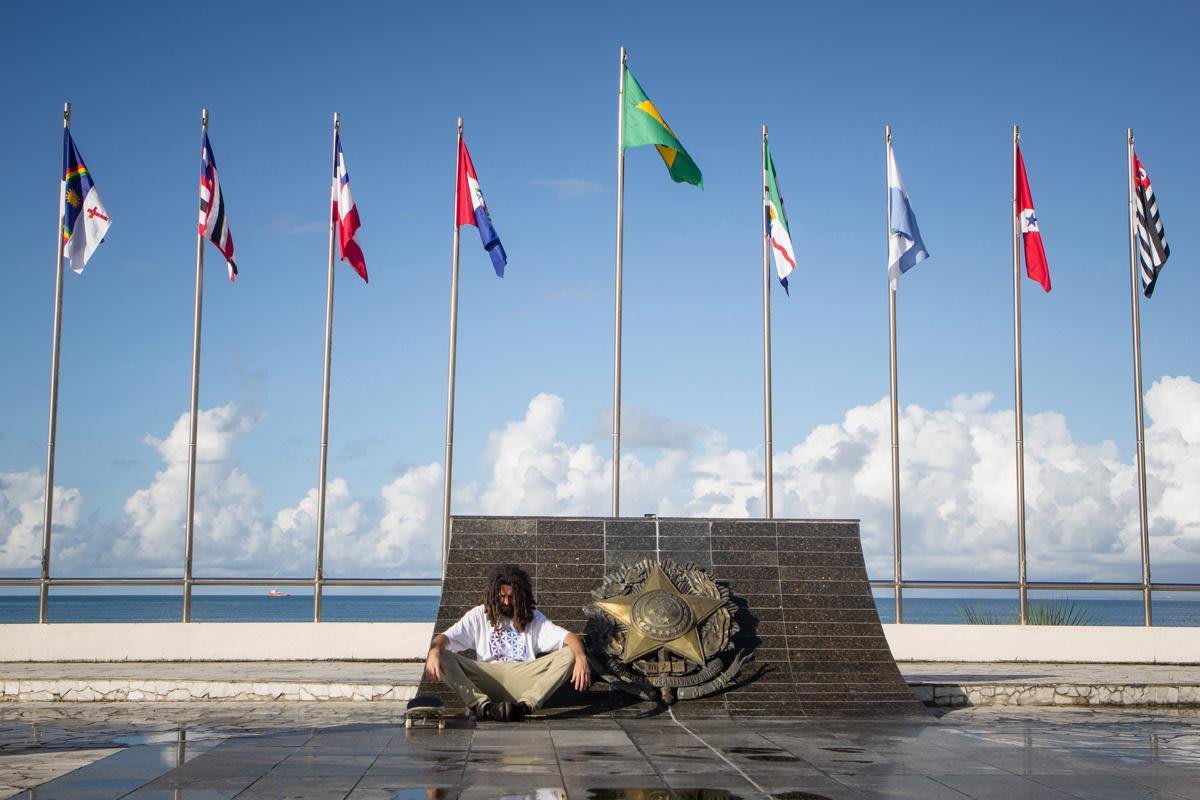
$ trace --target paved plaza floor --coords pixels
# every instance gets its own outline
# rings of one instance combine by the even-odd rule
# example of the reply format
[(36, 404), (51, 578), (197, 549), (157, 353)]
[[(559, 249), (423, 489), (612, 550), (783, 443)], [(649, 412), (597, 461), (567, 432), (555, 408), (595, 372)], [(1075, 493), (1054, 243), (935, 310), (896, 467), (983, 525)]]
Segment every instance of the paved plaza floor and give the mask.
[(915, 721), (820, 721), (801, 719), (675, 719), (669, 714), (531, 720), (510, 725), (453, 719), (445, 731), (429, 728), (405, 731), (402, 703), (209, 703), (17, 703), (0, 706), (0, 798), (83, 800), (175, 798), (197, 800), (310, 798), (401, 799), (507, 798), (621, 800), (775, 798), (798, 800), (853, 798), (988, 799), (1056, 798), (1200, 800), (1200, 711), (963, 708)]

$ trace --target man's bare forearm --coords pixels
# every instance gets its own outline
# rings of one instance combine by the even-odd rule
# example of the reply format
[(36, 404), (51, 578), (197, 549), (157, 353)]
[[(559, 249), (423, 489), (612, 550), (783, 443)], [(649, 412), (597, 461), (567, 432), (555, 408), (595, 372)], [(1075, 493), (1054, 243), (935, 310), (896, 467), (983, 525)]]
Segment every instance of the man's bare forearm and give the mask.
[(438, 634), (433, 637), (427, 656), (425, 664), (425, 674), (434, 680), (442, 680), (441, 657), (442, 652), (448, 643), (448, 638), (442, 634)]
[(584, 650), (581, 638), (576, 633), (568, 633), (564, 640), (564, 644), (573, 654), (578, 659), (582, 659), (586, 660), (586, 654)]

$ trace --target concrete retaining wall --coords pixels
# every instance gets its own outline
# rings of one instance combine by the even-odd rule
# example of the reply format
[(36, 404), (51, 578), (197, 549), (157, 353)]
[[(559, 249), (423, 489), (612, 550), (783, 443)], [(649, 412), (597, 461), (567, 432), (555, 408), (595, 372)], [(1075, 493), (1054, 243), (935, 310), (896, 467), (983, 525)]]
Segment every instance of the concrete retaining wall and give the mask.
[(0, 662), (210, 661), (373, 660), (424, 659), (432, 634), (433, 623), (275, 623), (168, 623), (14, 624), (0, 625)]
[(1200, 628), (1166, 627), (971, 625), (884, 624), (883, 628), (893, 655), (899, 661), (1101, 663), (1182, 664), (1200, 664)]
[[(430, 623), (119, 623), (73, 624), (0, 624), (0, 662), (387, 660), (423, 658), (434, 626)], [(1200, 628), (1077, 626), (1045, 626), (884, 624), (883, 631), (897, 661), (1200, 664)]]

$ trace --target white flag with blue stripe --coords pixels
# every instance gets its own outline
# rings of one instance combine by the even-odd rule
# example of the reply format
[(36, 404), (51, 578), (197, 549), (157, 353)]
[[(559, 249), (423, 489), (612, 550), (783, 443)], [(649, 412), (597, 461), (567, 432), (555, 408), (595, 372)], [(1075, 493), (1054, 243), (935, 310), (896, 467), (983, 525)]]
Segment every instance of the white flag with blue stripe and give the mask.
[(928, 257), (908, 196), (904, 187), (889, 138), (887, 145), (887, 167), (888, 203), (887, 214), (889, 234), (889, 259), (888, 272), (891, 285), (895, 287), (901, 274)]

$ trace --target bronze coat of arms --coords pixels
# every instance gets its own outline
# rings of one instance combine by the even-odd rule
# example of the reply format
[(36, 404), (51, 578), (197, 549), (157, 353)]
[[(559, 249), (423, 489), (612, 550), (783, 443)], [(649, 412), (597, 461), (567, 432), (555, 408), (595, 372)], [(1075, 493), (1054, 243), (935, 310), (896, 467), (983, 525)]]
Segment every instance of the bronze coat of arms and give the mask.
[(584, 609), (589, 617), (585, 628), (590, 662), (602, 679), (614, 687), (645, 700), (660, 700), (665, 703), (702, 697), (721, 690), (732, 682), (748, 655), (733, 652), (730, 639), (738, 630), (728, 586), (716, 583), (705, 570), (693, 564), (675, 565), (670, 559), (661, 562), (645, 559), (631, 566), (623, 566), (605, 576), (602, 586), (592, 591), (593, 603)]

